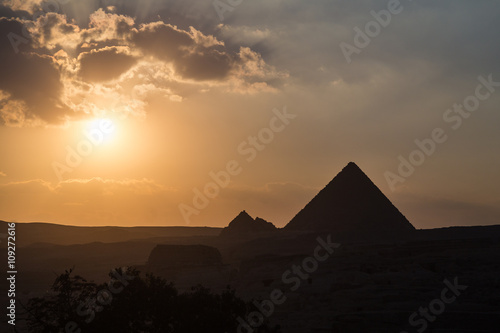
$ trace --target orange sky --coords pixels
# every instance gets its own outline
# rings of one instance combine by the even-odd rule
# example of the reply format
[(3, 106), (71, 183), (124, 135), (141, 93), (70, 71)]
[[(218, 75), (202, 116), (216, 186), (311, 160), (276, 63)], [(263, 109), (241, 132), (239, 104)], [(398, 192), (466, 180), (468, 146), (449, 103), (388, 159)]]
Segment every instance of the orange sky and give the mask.
[[(334, 2), (311, 3), (295, 0), (280, 4), (266, 1), (245, 2), (220, 17), (210, 1), (190, 1), (105, 1), (101, 7), (93, 1), (56, 1), (57, 8), (39, 6), (40, 1), (3, 0), (0, 9), (0, 219), (19, 222), (40, 221), (77, 225), (196, 225), (225, 226), (242, 209), (282, 227), (350, 161), (355, 161), (417, 228), (500, 223), (499, 150), (500, 50), (497, 40), (499, 7), (491, 2), (444, 1), (437, 4), (422, 2), (405, 4), (367, 45), (359, 45), (355, 29), (375, 20), (371, 11), (385, 11), (387, 0), (361, 4)], [(389, 173), (401, 177), (399, 156), (417, 161), (413, 171), (391, 184)], [(435, 129), (441, 129), (446, 141), (429, 144), (433, 151), (424, 156), (415, 140), (428, 143)], [(344, 44), (358, 48), (346, 58)], [(475, 111), (458, 111), (453, 105), (467, 105)]]

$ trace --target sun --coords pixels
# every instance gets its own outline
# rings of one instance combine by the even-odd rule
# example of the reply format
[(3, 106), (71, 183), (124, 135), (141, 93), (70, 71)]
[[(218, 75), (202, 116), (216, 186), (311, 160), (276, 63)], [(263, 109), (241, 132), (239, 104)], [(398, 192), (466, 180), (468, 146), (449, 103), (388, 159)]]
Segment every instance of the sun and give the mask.
[(86, 124), (84, 130), (85, 137), (95, 145), (98, 146), (111, 143), (116, 139), (117, 135), (117, 127), (115, 121), (109, 118), (99, 118), (88, 121)]

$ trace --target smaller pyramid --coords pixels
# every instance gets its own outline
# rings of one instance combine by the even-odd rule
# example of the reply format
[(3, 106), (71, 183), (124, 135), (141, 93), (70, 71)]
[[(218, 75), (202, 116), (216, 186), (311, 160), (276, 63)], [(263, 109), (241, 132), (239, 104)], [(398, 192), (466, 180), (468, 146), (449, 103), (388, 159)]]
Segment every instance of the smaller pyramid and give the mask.
[(229, 225), (222, 230), (220, 236), (223, 237), (243, 237), (256, 236), (276, 231), (277, 229), (273, 224), (265, 220), (258, 217), (254, 219), (244, 210), (228, 224)]
[(286, 225), (284, 230), (323, 232), (321, 231), (335, 232), (339, 234), (364, 235), (386, 235), (399, 236), (415, 230), (415, 228), (355, 163), (351, 162), (323, 189)]

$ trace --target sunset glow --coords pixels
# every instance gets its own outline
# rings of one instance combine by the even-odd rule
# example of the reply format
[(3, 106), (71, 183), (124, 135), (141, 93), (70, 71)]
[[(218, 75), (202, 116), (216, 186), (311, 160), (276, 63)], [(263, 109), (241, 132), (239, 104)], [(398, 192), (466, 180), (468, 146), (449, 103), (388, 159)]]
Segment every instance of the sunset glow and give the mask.
[[(265, 2), (244, 2), (230, 9), (207, 1), (108, 1), (102, 4), (90, 1), (3, 1), (1, 6), (0, 97), (0, 219), (21, 221), (42, 221), (79, 225), (199, 225), (222, 226), (244, 208), (283, 227), (345, 164), (354, 160), (417, 227), (498, 223), (500, 218), (498, 106), (500, 102), (497, 37), (499, 8), (491, 2), (441, 2), (437, 5), (411, 1), (388, 7), (388, 1), (316, 3), (293, 1), (285, 9)], [(241, 169), (222, 187), (211, 176), (225, 171), (234, 160)], [(195, 207), (193, 199), (207, 187), (215, 194)], [(191, 207), (188, 222), (184, 208)], [(442, 17), (450, 24), (444, 27)]]

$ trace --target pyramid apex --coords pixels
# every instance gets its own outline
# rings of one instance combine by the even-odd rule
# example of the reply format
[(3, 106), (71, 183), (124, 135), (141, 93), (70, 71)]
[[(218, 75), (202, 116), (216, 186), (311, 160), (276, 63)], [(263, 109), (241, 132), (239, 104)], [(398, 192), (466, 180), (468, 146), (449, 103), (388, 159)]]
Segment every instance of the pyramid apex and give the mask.
[(252, 222), (255, 220), (245, 211), (247, 210), (243, 210), (230, 222), (230, 226), (231, 224), (246, 223)]
[(346, 170), (352, 169), (352, 170), (356, 169), (357, 170), (361, 170), (361, 169), (356, 163), (351, 161), (352, 162), (350, 162), (342, 169), (344, 170), (348, 169)]
[(252, 217), (245, 211), (247, 210), (243, 210), (237, 215), (239, 216), (243, 216), (247, 217), (245, 216)]

